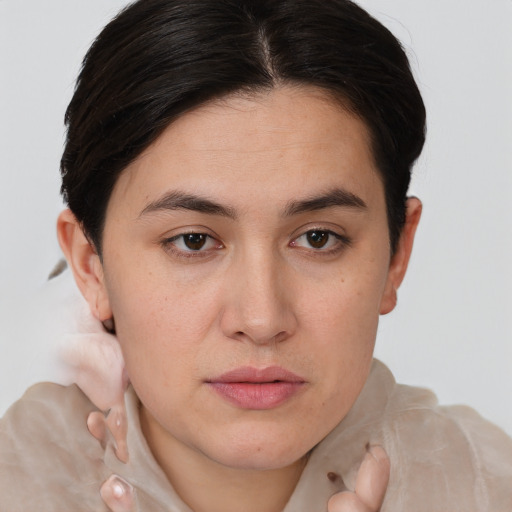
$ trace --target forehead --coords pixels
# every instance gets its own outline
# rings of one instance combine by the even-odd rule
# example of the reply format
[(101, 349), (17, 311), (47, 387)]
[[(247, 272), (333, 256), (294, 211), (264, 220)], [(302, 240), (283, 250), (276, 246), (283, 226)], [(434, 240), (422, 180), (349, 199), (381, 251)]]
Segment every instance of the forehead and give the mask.
[(308, 149), (315, 145), (330, 144), (333, 138), (342, 137), (357, 151), (361, 150), (371, 156), (369, 132), (364, 122), (337, 101), (327, 92), (315, 87), (293, 86), (285, 86), (256, 93), (239, 93), (206, 103), (187, 113), (171, 124), (160, 138), (141, 157), (145, 156), (174, 139), (176, 148), (183, 151), (204, 151), (242, 153), (252, 153), (271, 150), (277, 151), (301, 147)]
[(336, 102), (326, 93), (316, 88), (302, 87), (283, 87), (251, 95), (235, 95), (211, 102), (183, 115), (168, 127), (159, 138), (130, 165), (120, 176), (112, 198), (126, 197), (134, 190), (143, 191), (147, 199), (173, 188), (207, 194), (232, 202), (238, 198), (241, 202), (268, 201), (271, 196), (275, 203), (281, 196), (283, 203), (297, 196), (305, 196), (318, 190), (342, 186), (357, 195), (369, 196), (383, 193), (382, 186), (373, 158), (368, 130), (363, 121)]

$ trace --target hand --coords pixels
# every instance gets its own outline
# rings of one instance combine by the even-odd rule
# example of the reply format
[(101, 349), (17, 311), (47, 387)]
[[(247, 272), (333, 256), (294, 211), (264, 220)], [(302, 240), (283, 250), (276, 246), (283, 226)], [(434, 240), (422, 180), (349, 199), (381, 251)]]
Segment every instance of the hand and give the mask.
[(104, 444), (112, 435), (117, 455), (122, 462), (127, 462), (128, 454), (126, 441), (127, 427), (124, 393), (128, 383), (123, 356), (116, 336), (108, 332), (99, 320), (92, 315), (88, 304), (81, 295), (70, 271), (61, 269), (61, 273), (46, 283), (32, 305), (29, 324), (35, 325), (35, 333), (26, 337), (36, 341), (37, 349), (32, 351), (38, 355), (32, 359), (38, 364), (31, 367), (31, 383), (42, 381), (50, 381), (65, 385), (76, 383), (95, 406), (103, 412), (93, 412), (88, 419), (89, 431)]
[(328, 512), (378, 512), (383, 503), (389, 479), (390, 469), (390, 462), (385, 450), (380, 446), (370, 446), (362, 462), (357, 475), (355, 489), (353, 492), (349, 491), (339, 493), (334, 495), (328, 502)]
[(128, 384), (122, 352), (116, 336), (108, 332), (99, 320), (92, 315), (88, 304), (80, 293), (69, 270), (65, 270), (62, 274), (50, 280), (45, 287), (43, 298), (47, 309), (51, 309), (54, 314), (50, 317), (53, 323), (45, 329), (50, 331), (53, 339), (51, 354), (55, 358), (56, 370), (50, 380), (65, 385), (76, 383), (94, 404), (101, 410), (106, 412), (116, 407), (120, 408), (124, 402), (124, 392)]
[(75, 288), (74, 295), (70, 296), (67, 302), (68, 331), (61, 336), (61, 340), (57, 347), (57, 358), (65, 375), (62, 383), (76, 383), (95, 406), (104, 412), (92, 412), (89, 416), (87, 422), (88, 429), (94, 437), (105, 445), (110, 434), (113, 438), (116, 456), (124, 463), (128, 463), (127, 432), (127, 423), (124, 393), (128, 385), (128, 379), (125, 369), (124, 359), (116, 336), (106, 331), (101, 322), (92, 315), (87, 303)]

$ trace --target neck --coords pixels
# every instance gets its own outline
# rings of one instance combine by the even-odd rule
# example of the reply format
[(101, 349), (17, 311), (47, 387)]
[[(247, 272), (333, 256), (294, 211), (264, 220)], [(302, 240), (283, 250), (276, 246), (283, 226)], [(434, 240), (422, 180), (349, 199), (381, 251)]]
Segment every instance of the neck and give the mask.
[(281, 512), (292, 494), (299, 479), (306, 462), (306, 457), (285, 468), (263, 470), (241, 469), (227, 467), (186, 446), (170, 436), (163, 434), (162, 429), (157, 423), (150, 419), (146, 410), (141, 408), (141, 425), (150, 449), (175, 490), (184, 502), (195, 512), (262, 512)]

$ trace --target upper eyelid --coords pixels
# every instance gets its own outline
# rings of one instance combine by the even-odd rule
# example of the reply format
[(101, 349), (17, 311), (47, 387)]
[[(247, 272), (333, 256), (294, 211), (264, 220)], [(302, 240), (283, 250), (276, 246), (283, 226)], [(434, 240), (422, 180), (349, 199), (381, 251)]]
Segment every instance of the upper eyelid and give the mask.
[[(317, 224), (304, 225), (297, 229), (288, 236), (289, 240), (293, 241), (303, 236), (312, 231), (320, 231), (328, 233), (339, 239), (346, 244), (350, 244), (352, 240), (345, 232), (343, 228), (339, 226), (334, 227), (329, 225), (319, 223)], [(213, 232), (205, 226), (198, 226), (189, 228), (174, 234), (162, 236), (160, 243), (164, 244), (178, 239), (181, 237), (192, 234), (204, 235), (218, 242), (222, 245), (225, 245), (220, 236)]]
[[(174, 245), (174, 241), (188, 234), (203, 234), (212, 239), (213, 240), (218, 240), (210, 235), (209, 234), (197, 231), (190, 231), (177, 234), (173, 236), (167, 237), (160, 241), (160, 244), (162, 248), (173, 255), (174, 257), (186, 259), (199, 258), (206, 258), (211, 255), (211, 250), (217, 250), (220, 248), (216, 248), (207, 250), (196, 250), (198, 251), (180, 249)], [(222, 247), (224, 247), (221, 241), (220, 243)]]
[(318, 231), (316, 232), (321, 232), (326, 233), (331, 236), (342, 242), (347, 244), (350, 243), (350, 239), (345, 235), (336, 232), (332, 230), (325, 229), (313, 228), (314, 229), (309, 229), (296, 236), (292, 239), (292, 242), (303, 237), (307, 235), (308, 233)]
[(309, 248), (298, 246), (300, 245), (294, 246), (299, 250), (304, 250), (312, 253), (318, 256), (324, 255), (323, 256), (335, 254), (353, 246), (353, 239), (345, 233), (341, 233), (329, 228), (321, 227), (310, 227), (291, 239), (289, 244), (293, 247), (295, 241), (313, 231), (319, 231), (327, 233), (335, 238), (337, 243), (334, 244), (334, 247), (315, 249), (316, 248)]
[(332, 224), (310, 223), (311, 224), (304, 225), (294, 231), (291, 236), (291, 240), (295, 239), (312, 231), (320, 231), (330, 233), (338, 237), (345, 238), (349, 238), (344, 229), (340, 226), (333, 226)]
[(187, 231), (189, 232), (184, 232), (171, 236), (167, 237), (162, 240), (162, 243), (167, 243), (172, 242), (182, 237), (184, 237), (188, 235), (203, 235), (211, 240), (219, 242), (222, 245), (224, 245), (218, 238), (207, 233), (206, 233), (199, 231)]
[[(320, 231), (330, 233), (335, 236), (345, 239), (349, 238), (342, 228), (337, 229), (324, 225), (317, 224), (309, 226), (303, 226), (293, 231), (289, 237), (292, 241), (312, 231)], [(221, 237), (215, 233), (212, 233), (211, 230), (205, 227), (200, 227), (198, 228), (192, 228), (170, 235), (163, 235), (161, 238), (162, 242), (178, 239), (180, 237), (192, 234), (203, 235), (218, 241), (221, 243)]]
[(178, 234), (166, 237), (164, 239), (168, 241), (178, 239), (181, 237), (189, 235), (203, 235), (213, 239), (217, 239), (215, 237), (207, 233), (206, 233), (199, 231), (189, 231), (185, 232), (179, 233)]
[(305, 231), (300, 234), (293, 239), (295, 239), (299, 238), (308, 234), (308, 233), (315, 232), (320, 232), (335, 236), (337, 238), (343, 238), (346, 236), (330, 229), (313, 228)]
[(216, 240), (220, 241), (220, 237), (213, 231), (209, 228), (205, 226), (194, 226), (188, 227), (176, 228), (167, 232), (159, 237), (161, 241), (167, 241), (191, 234), (199, 234), (204, 235)]

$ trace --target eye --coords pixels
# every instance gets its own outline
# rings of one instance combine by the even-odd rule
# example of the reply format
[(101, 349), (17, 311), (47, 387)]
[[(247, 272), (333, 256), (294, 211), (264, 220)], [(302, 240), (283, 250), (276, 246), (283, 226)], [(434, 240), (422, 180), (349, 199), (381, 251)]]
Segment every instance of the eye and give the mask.
[(304, 236), (308, 244), (312, 247), (316, 249), (320, 249), (324, 247), (329, 244), (330, 238), (332, 238), (331, 234), (325, 231), (308, 231)]
[(342, 249), (346, 246), (350, 244), (350, 242), (348, 238), (342, 235), (336, 233), (330, 230), (318, 229), (313, 229), (306, 232), (292, 241), (290, 245), (294, 247), (298, 247), (308, 249), (312, 249), (319, 252), (326, 252), (328, 253), (335, 252)]
[(200, 233), (188, 233), (190, 234), (180, 235), (177, 240), (181, 242), (178, 244), (182, 245), (181, 249), (188, 249), (194, 251), (200, 251), (207, 243), (209, 238), (207, 235)]
[(165, 239), (162, 243), (165, 249), (179, 256), (187, 257), (203, 255), (209, 251), (223, 248), (223, 244), (208, 234), (193, 232), (191, 233), (184, 233)]

